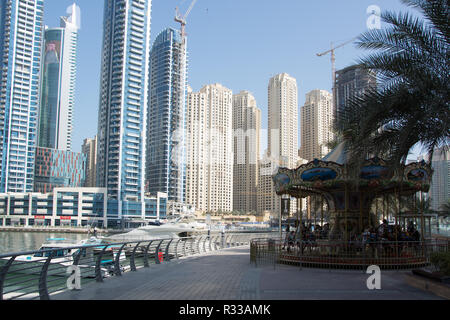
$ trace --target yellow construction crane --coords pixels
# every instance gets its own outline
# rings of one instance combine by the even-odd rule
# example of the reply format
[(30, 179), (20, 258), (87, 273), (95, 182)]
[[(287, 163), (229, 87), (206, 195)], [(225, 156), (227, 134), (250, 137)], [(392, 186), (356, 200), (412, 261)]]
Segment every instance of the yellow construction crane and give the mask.
[(193, 0), (190, 5), (183, 17), (181, 15), (177, 6), (176, 9), (176, 15), (174, 19), (175, 21), (180, 23), (181, 25), (181, 30), (180, 28), (181, 35), (184, 41), (184, 39), (186, 34), (185, 32), (186, 20), (187, 18), (194, 6), (197, 1), (198, 0)]
[(335, 54), (335, 50), (342, 47), (358, 38), (356, 37), (355, 37), (335, 47), (334, 48), (332, 43), (331, 45), (331, 49), (326, 51), (322, 53), (318, 53), (317, 56), (321, 57), (329, 53), (331, 53), (332, 74), (332, 102), (334, 113), (335, 111), (335, 106), (334, 106), (336, 94), (336, 90), (335, 86), (336, 82), (336, 73), (335, 60), (336, 62)]

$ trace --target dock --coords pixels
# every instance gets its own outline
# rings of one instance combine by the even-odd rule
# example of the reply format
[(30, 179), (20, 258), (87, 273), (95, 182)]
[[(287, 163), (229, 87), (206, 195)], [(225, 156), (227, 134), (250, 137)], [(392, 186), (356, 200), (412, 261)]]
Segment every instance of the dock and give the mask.
[(369, 290), (366, 283), (369, 275), (359, 270), (340, 270), (301, 268), (297, 266), (279, 265), (266, 265), (256, 266), (250, 263), (248, 246), (223, 249), (218, 252), (210, 252), (194, 256), (187, 257), (161, 264), (139, 269), (135, 272), (128, 272), (118, 277), (109, 278), (100, 283), (91, 283), (77, 291), (68, 291), (50, 296), (52, 300), (419, 300), (442, 300), (443, 298), (409, 285), (406, 278), (412, 273), (405, 270), (395, 271), (381, 271), (381, 290)]

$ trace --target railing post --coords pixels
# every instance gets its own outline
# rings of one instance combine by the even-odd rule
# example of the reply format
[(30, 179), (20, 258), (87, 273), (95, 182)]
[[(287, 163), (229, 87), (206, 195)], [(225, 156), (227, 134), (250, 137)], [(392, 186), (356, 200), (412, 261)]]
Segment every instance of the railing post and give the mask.
[(209, 251), (213, 251), (212, 246), (212, 242), (213, 238), (210, 234), (209, 237)]
[(3, 300), (3, 293), (4, 283), (6, 276), (7, 273), (10, 267), (14, 261), (16, 257), (17, 256), (12, 256), (5, 265), (1, 268), (0, 273), (0, 301)]
[(183, 255), (185, 258), (186, 254), (186, 246), (188, 239), (187, 238), (182, 242), (184, 242), (183, 249)]
[[(116, 255), (114, 263), (114, 272), (116, 276), (121, 276), (120, 263), (120, 256), (123, 249), (126, 244), (124, 243), (120, 248)], [(112, 251), (113, 253), (115, 252), (113, 251)], [(113, 256), (114, 258), (114, 253)]]
[(171, 242), (172, 244), (173, 239), (170, 239), (170, 240), (166, 247), (165, 252), (165, 260), (169, 262), (170, 262), (169, 249)]
[(47, 283), (47, 278), (48, 268), (51, 261), (54, 255), (54, 251), (51, 251), (42, 268), (41, 271), (39, 279), (39, 294), (40, 300), (50, 300), (48, 292)]
[(178, 239), (176, 245), (175, 251), (175, 255), (177, 260), (179, 259), (178, 250), (178, 246), (181, 241), (181, 239)]
[(202, 253), (201, 252), (200, 247), (200, 243), (202, 236), (198, 237), (198, 239), (197, 237), (194, 239), (197, 239), (197, 245), (198, 254)]
[(195, 238), (193, 237), (190, 239), (192, 240), (191, 247), (191, 254), (195, 254)]
[(161, 264), (161, 262), (159, 260), (159, 253), (160, 247), (162, 243), (165, 240), (161, 240), (157, 246), (155, 250), (155, 257), (154, 257), (156, 265), (157, 264)]
[(206, 244), (207, 238), (206, 236), (203, 242), (203, 250), (206, 254)]
[(103, 255), (105, 251), (108, 246), (107, 244), (106, 246), (104, 246), (102, 250), (98, 256), (96, 263), (95, 269), (96, 279), (97, 282), (102, 282), (103, 280), (103, 278), (101, 272), (101, 262)]
[(146, 247), (144, 254), (144, 267), (147, 268), (149, 267), (148, 255), (148, 251), (150, 246), (153, 242), (153, 241), (152, 239)]
[(132, 252), (132, 254), (130, 258), (130, 270), (132, 271), (136, 271), (135, 258), (135, 253), (138, 247), (141, 242), (138, 242), (134, 248)]

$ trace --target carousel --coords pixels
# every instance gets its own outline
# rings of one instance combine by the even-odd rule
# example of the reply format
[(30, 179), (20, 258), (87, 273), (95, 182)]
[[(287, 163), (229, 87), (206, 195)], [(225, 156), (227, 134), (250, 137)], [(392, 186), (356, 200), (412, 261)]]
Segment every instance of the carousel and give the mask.
[[(382, 159), (376, 157), (368, 159), (357, 167), (350, 165), (345, 150), (345, 142), (341, 144), (321, 160), (315, 159), (295, 169), (279, 168), (277, 173), (273, 176), (274, 185), (277, 195), (297, 199), (297, 222), (294, 228), (286, 233), (286, 239), (280, 239), (280, 260), (306, 264), (347, 265), (418, 265), (426, 263), (425, 250), (427, 217), (419, 208), (405, 217), (403, 208), (405, 200), (417, 203), (417, 199), (430, 189), (432, 170), (429, 164), (423, 161), (411, 163), (393, 169)], [(304, 198), (308, 199), (308, 214), (302, 214), (301, 205)]]

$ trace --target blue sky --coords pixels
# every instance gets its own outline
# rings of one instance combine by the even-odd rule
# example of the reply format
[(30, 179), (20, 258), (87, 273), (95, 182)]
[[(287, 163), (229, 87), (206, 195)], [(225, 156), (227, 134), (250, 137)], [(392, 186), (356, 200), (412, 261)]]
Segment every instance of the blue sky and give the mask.
[[(204, 85), (212, 83), (220, 83), (237, 93), (242, 90), (247, 90), (253, 93), (262, 112), (262, 128), (267, 128), (267, 87), (270, 77), (279, 73), (286, 72), (297, 79), (299, 91), (299, 108), (303, 105), (306, 93), (314, 89), (322, 89), (331, 90), (331, 69), (330, 56), (316, 57), (317, 53), (329, 50), (331, 42), (338, 44), (347, 41), (367, 30), (366, 22), (369, 17), (365, 10), (371, 5), (377, 5), (382, 10), (405, 11), (406, 7), (398, 0), (218, 0), (198, 0), (187, 20), (189, 62), (188, 73), (188, 83), (196, 92)], [(93, 137), (97, 130), (97, 121), (103, 14), (103, 0), (75, 0), (81, 11), (81, 28), (79, 36), (76, 94), (74, 116), (73, 151), (79, 151), (84, 138)], [(165, 27), (180, 27), (173, 19), (177, 5), (184, 14), (192, 0), (152, 0), (151, 35), (152, 42)], [(51, 27), (59, 25), (59, 17), (66, 14), (66, 9), (74, 0), (45, 0), (45, 24)], [(366, 53), (349, 44), (336, 50), (336, 68), (340, 69), (352, 64)], [(267, 141), (263, 141), (264, 148)]]

